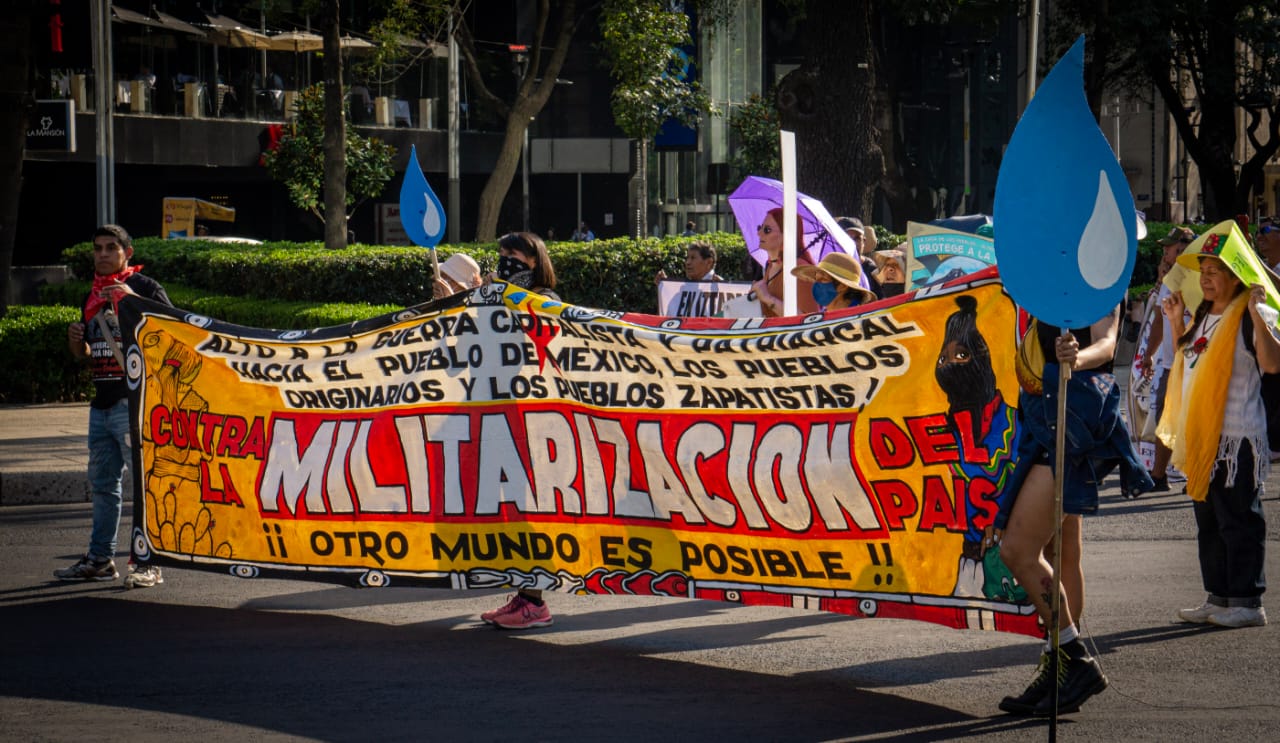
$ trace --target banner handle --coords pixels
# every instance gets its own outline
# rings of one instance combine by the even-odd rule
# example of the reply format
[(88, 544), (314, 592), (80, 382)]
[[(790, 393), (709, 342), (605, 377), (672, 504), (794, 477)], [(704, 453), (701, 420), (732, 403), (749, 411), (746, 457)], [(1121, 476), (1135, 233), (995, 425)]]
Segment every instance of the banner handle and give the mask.
[[(1057, 415), (1057, 427), (1055, 432), (1054, 521), (1054, 547), (1052, 568), (1053, 578), (1051, 603), (1050, 638), (1051, 655), (1050, 664), (1052, 706), (1049, 728), (1049, 742), (1054, 743), (1056, 739), (1059, 706), (1060, 638), (1059, 630), (1061, 606), (1061, 573), (1063, 502), (1066, 431), (1067, 422), (1066, 409), (1068, 383), (1071, 377), (1071, 366), (1059, 364)], [(1071, 330), (1064, 328), (1061, 337), (1068, 337)]]

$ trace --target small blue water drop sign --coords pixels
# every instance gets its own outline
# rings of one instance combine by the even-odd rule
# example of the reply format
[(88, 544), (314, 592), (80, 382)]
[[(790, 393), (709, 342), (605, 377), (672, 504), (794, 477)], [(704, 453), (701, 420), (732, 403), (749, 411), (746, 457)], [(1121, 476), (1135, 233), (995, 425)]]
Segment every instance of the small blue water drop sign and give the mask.
[(411, 146), (411, 151), (404, 175), (400, 195), (400, 217), (404, 231), (414, 244), (424, 247), (434, 249), (443, 237), (446, 224), (446, 217), (442, 204), (427, 182), (416, 156), (416, 146)]
[(1108, 314), (1125, 298), (1136, 257), (1137, 227), (1132, 196), (1121, 166), (1088, 107), (1083, 85), (1084, 39), (1082, 35), (1050, 71), (1021, 117), (1003, 157), (998, 176), (994, 207), (995, 253), (1003, 283), (1015, 301), (1040, 321), (1063, 328), (1085, 328)]

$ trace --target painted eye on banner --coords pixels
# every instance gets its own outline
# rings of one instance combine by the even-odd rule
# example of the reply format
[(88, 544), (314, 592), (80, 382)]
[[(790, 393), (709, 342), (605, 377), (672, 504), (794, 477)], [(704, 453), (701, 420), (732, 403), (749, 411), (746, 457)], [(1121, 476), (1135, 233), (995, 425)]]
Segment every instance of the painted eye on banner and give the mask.
[(199, 328), (207, 328), (212, 322), (212, 318), (205, 316), (191, 313), (184, 316), (184, 322)]
[(231, 575), (235, 577), (248, 579), (257, 577), (260, 571), (256, 566), (240, 564), (231, 566), (229, 571)]
[(280, 334), (278, 338), (285, 341), (294, 340), (302, 337), (306, 335), (308, 331), (302, 330), (290, 330)]
[(361, 576), (359, 581), (361, 585), (365, 587), (380, 588), (389, 586), (391, 582), (390, 577), (381, 571), (375, 570), (369, 570)]
[(869, 617), (875, 616), (878, 610), (878, 604), (875, 600), (869, 599), (864, 599), (859, 602), (859, 610), (864, 616)]
[(133, 551), (135, 556), (143, 561), (148, 560), (151, 555), (150, 546), (145, 536), (144, 532), (140, 527), (133, 529)]
[(144, 373), (144, 363), (142, 354), (139, 348), (135, 344), (128, 349), (126, 357), (126, 369), (127, 383), (130, 390), (136, 390), (141, 383)]
[(420, 315), (418, 312), (411, 310), (405, 310), (392, 316), (392, 322), (398, 323), (412, 319)]
[(663, 329), (679, 329), (682, 325), (682, 321), (678, 319), (670, 319), (662, 322), (659, 327)]

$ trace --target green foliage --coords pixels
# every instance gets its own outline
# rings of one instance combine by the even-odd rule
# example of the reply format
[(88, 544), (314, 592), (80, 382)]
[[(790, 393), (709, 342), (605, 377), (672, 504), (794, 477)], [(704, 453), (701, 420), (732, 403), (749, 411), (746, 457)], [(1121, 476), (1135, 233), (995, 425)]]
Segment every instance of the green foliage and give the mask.
[(780, 126), (778, 111), (772, 99), (752, 94), (745, 103), (734, 109), (731, 115), (729, 125), (734, 144), (731, 162), (739, 180), (749, 175), (755, 175), (779, 178), (781, 173), (779, 132)]
[(68, 349), (67, 330), (69, 323), (80, 321), (81, 313), (77, 306), (17, 306), (9, 306), (6, 316), (0, 319), (0, 358), (6, 359), (0, 367), (0, 403), (66, 402), (83, 400), (93, 396), (87, 365), (79, 364)]
[[(300, 92), (296, 106), (296, 115), (288, 131), (281, 137), (277, 148), (266, 153), (265, 164), (271, 177), (285, 185), (291, 200), (298, 207), (310, 211), (324, 222), (323, 182), (324, 96), (322, 85), (314, 85)], [(347, 216), (364, 201), (379, 194), (394, 174), (392, 163), (395, 148), (375, 138), (366, 138), (348, 127), (346, 135), (347, 185), (346, 194)]]
[(662, 0), (606, 0), (601, 17), (602, 44), (615, 85), (612, 97), (612, 109), (616, 123), (629, 137), (646, 140), (654, 137), (668, 118), (674, 118), (687, 125), (695, 124), (701, 112), (714, 113), (714, 106), (698, 83), (688, 81), (684, 75), (685, 61), (677, 48), (691, 43), (688, 15), (670, 9), (672, 5)]

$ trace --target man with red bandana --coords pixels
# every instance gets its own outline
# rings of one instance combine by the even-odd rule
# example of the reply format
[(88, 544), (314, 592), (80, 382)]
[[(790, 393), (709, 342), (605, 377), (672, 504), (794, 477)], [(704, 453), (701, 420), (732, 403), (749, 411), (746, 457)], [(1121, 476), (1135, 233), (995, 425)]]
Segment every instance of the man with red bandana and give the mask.
[[(124, 467), (130, 459), (128, 389), (123, 367), (122, 334), (114, 309), (121, 296), (131, 294), (172, 305), (160, 283), (138, 273), (142, 266), (128, 266), (133, 250), (130, 235), (119, 225), (107, 224), (98, 228), (93, 236), (94, 282), (84, 304), (83, 321), (70, 324), (68, 331), (69, 350), (75, 358), (89, 361), (96, 394), (90, 405), (88, 475), (93, 499), (93, 522), (88, 553), (72, 566), (54, 571), (55, 577), (62, 580), (113, 580), (119, 577), (114, 562), (122, 500), (122, 476)], [(163, 581), (158, 567), (149, 567), (130, 574), (126, 579), (126, 586), (146, 587)]]

